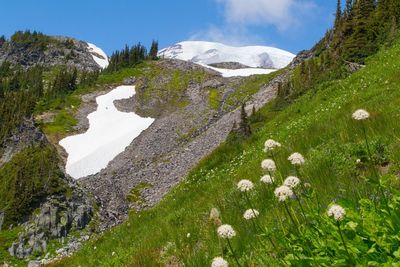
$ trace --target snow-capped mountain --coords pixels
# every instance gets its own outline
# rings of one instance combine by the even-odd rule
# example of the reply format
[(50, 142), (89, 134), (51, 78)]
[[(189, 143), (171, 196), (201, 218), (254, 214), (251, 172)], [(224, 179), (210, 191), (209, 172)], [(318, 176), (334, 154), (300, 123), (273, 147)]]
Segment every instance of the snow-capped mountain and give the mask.
[(107, 68), (108, 64), (109, 66), (109, 61), (107, 56), (105, 52), (102, 49), (91, 43), (88, 43), (87, 42), (89, 51), (93, 58), (96, 63), (103, 69)]
[(228, 62), (236, 62), (251, 68), (278, 69), (285, 67), (292, 61), (295, 55), (289, 52), (276, 48), (265, 46), (249, 46), (237, 47), (225, 45), (220, 43), (200, 41), (184, 41), (161, 50), (159, 52), (159, 57), (179, 59), (205, 65)]

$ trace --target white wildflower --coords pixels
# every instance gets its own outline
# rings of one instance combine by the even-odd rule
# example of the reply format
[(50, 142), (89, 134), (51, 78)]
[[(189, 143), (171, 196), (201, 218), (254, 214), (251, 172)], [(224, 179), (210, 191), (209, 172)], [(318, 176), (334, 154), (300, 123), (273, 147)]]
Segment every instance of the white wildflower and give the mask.
[(110, 254), (112, 254), (113, 257), (116, 253), (114, 251)]
[(254, 184), (251, 181), (247, 180), (242, 180), (240, 181), (239, 181), (237, 185), (238, 189), (242, 192), (246, 192), (250, 191), (254, 188)]
[(357, 158), (356, 163), (361, 163), (361, 159), (358, 159)]
[(187, 238), (190, 238), (191, 234), (189, 233), (187, 233), (186, 237), (187, 235)]
[(274, 193), (278, 200), (282, 202), (287, 200), (289, 198), (293, 196), (293, 191), (287, 186), (283, 185), (275, 189)]
[(232, 226), (227, 224), (225, 224), (218, 227), (217, 232), (219, 236), (220, 237), (226, 239), (230, 239), (236, 236), (236, 233)]
[(243, 215), (244, 219), (248, 220), (256, 218), (259, 214), (259, 212), (257, 210), (253, 209), (248, 209), (248, 211), (247, 209)]
[(333, 217), (335, 221), (341, 221), (344, 217), (346, 214), (346, 212), (344, 208), (339, 205), (333, 205), (328, 209), (327, 214), (329, 217)]
[(275, 171), (276, 169), (276, 165), (274, 161), (270, 159), (266, 159), (262, 161), (261, 165), (262, 169), (266, 170), (267, 171)]
[(304, 158), (300, 153), (296, 152), (292, 154), (288, 157), (288, 160), (292, 163), (290, 164), (297, 165), (303, 165), (305, 163), (305, 159)]
[(275, 179), (275, 178), (269, 175), (265, 175), (263, 176), (262, 176), (260, 180), (262, 183), (269, 184), (273, 184)]
[(356, 110), (352, 115), (352, 118), (356, 120), (364, 120), (368, 119), (370, 115), (367, 111), (362, 109), (360, 109)]
[(228, 267), (228, 262), (224, 259), (221, 257), (218, 257), (214, 258), (212, 262), (211, 267)]
[(265, 142), (264, 147), (264, 151), (266, 152), (274, 150), (276, 148), (281, 147), (281, 144), (280, 143), (275, 141), (271, 139), (269, 139)]
[(284, 182), (284, 185), (292, 189), (293, 189), (298, 185), (300, 184), (300, 179), (298, 177), (292, 176), (290, 176), (286, 178)]

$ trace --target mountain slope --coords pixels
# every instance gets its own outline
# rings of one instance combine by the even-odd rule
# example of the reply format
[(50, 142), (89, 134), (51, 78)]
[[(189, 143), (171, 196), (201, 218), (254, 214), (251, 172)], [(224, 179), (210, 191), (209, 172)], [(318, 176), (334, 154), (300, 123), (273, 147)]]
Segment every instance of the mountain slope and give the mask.
[[(186, 180), (153, 209), (132, 214), (128, 221), (87, 244), (75, 255), (60, 262), (56, 266), (113, 266), (157, 266), (169, 264), (192, 266), (209, 266), (212, 258), (221, 255), (222, 240), (217, 238), (215, 225), (209, 219), (210, 208), (216, 207), (221, 213), (218, 219), (233, 225), (238, 235), (231, 241), (237, 258), (251, 266), (283, 265), (279, 253), (291, 259), (293, 249), (300, 249), (296, 254), (301, 256), (305, 247), (293, 247), (278, 253), (269, 243), (260, 242), (256, 231), (250, 223), (243, 220), (242, 215), (249, 205), (236, 188), (236, 183), (241, 179), (249, 179), (257, 184), (255, 193), (249, 195), (252, 202), (260, 212), (257, 224), (264, 226), (276, 244), (284, 246), (288, 240), (279, 236), (281, 230), (277, 218), (282, 218), (281, 226), (290, 228), (291, 223), (273, 197), (270, 189), (261, 187), (258, 182), (262, 174), (260, 163), (267, 155), (262, 151), (264, 141), (271, 137), (284, 144), (276, 159), (280, 170), (286, 175), (294, 174), (294, 170), (287, 160), (288, 155), (294, 151), (302, 152), (306, 159), (306, 164), (301, 170), (301, 176), (319, 194), (321, 203), (309, 203), (315, 211), (320, 208), (321, 219), (326, 206), (333, 200), (345, 202), (350, 217), (355, 219), (355, 206), (360, 197), (369, 195), (371, 187), (364, 179), (369, 174), (362, 128), (351, 119), (352, 111), (361, 107), (370, 111), (373, 117), (366, 125), (372, 146), (372, 152), (377, 158), (379, 166), (385, 166), (386, 180), (393, 190), (399, 189), (398, 178), (400, 143), (397, 134), (400, 130), (398, 109), (400, 96), (400, 88), (397, 81), (400, 67), (400, 43), (398, 40), (395, 45), (368, 60), (365, 68), (343, 80), (319, 84), (310, 91), (299, 97), (296, 102), (277, 112), (273, 104), (268, 105), (251, 118), (254, 134), (251, 138), (243, 140), (233, 139), (221, 147), (197, 167)], [(345, 237), (353, 252), (359, 249), (351, 244), (359, 242), (354, 237), (364, 224), (346, 221)], [(372, 260), (377, 251), (372, 248), (366, 254), (354, 254), (362, 265), (372, 262), (391, 260), (384, 252)], [(233, 264), (235, 259), (225, 246), (225, 257)], [(332, 227), (332, 233), (323, 237), (341, 239)], [(309, 258), (320, 259), (326, 256), (323, 250), (319, 257), (305, 258), (303, 264), (307, 265)], [(340, 243), (329, 243), (332, 249), (338, 247), (345, 253)], [(345, 266), (344, 257), (334, 264)], [(292, 206), (301, 217), (299, 209), (293, 201)], [(362, 245), (369, 246), (373, 244), (372, 239)], [(310, 242), (317, 239), (310, 235)]]
[(67, 37), (61, 36), (48, 36), (41, 33), (28, 31), (20, 32), (15, 33), (11, 38), (0, 45), (0, 65), (6, 61), (14, 65), (19, 65), (25, 68), (31, 67), (37, 65), (41, 65), (47, 68), (51, 68), (55, 66), (65, 65), (93, 71), (103, 69), (108, 66), (108, 58), (104, 51), (93, 44)]
[(197, 41), (184, 41), (176, 44), (170, 47), (160, 50), (158, 54), (161, 57), (177, 59), (194, 62), (199, 64), (208, 65), (218, 63), (240, 63), (245, 67), (271, 69), (279, 69), (285, 67), (291, 62), (295, 55), (289, 52), (276, 48), (264, 46), (253, 46), (235, 47), (213, 42)]

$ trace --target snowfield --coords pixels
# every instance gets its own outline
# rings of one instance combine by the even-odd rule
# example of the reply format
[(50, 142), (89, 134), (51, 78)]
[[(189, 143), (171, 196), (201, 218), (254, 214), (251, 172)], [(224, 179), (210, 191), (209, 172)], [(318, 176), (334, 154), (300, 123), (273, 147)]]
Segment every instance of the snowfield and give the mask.
[(153, 123), (154, 119), (150, 118), (143, 118), (132, 112), (131, 113), (121, 112), (117, 110), (113, 103), (116, 100), (131, 98), (135, 93), (135, 86), (119, 86), (108, 93), (96, 98), (98, 106), (96, 111), (88, 115), (89, 123), (89, 128), (85, 133), (64, 138), (59, 143), (66, 151), (68, 155), (66, 166), (66, 172), (72, 177), (77, 179), (94, 174), (107, 167), (108, 163), (124, 150), (142, 131), (146, 129)]
[(239, 77), (237, 76), (245, 77), (253, 75), (268, 74), (273, 72), (277, 70), (276, 69), (272, 69), (252, 68), (232, 69), (228, 69), (218, 68), (202, 64), (199, 64), (206, 68), (208, 68), (216, 71), (220, 73), (224, 77)]
[(265, 46), (253, 46), (235, 47), (213, 42), (197, 41), (184, 41), (186, 42), (181, 42), (167, 48), (160, 50), (159, 57), (178, 59), (206, 65), (225, 62), (236, 62), (251, 68), (278, 69), (285, 67), (292, 61), (295, 55), (289, 52), (276, 48)]
[(109, 61), (107, 56), (105, 52), (100, 48), (93, 44), (87, 42), (89, 50), (95, 62), (103, 69), (107, 68), (108, 64), (109, 66)]

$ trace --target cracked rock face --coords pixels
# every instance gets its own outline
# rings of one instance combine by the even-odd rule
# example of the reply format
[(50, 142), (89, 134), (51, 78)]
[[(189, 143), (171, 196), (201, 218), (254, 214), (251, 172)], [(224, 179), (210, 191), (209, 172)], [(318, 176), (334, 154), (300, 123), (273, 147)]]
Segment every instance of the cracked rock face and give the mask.
[[(65, 237), (70, 232), (74, 230), (81, 230), (85, 228), (91, 220), (93, 216), (93, 210), (91, 204), (85, 196), (81, 193), (74, 193), (74, 195), (71, 199), (67, 199), (63, 196), (55, 196), (51, 197), (40, 207), (39, 212), (32, 220), (24, 224), (24, 231), (20, 233), (18, 241), (13, 243), (9, 250), (10, 254), (20, 259), (27, 258), (33, 254), (38, 255), (44, 254), (47, 250), (47, 242), (51, 239)], [(78, 188), (75, 192), (80, 192)]]

